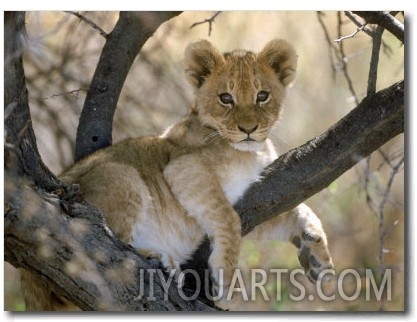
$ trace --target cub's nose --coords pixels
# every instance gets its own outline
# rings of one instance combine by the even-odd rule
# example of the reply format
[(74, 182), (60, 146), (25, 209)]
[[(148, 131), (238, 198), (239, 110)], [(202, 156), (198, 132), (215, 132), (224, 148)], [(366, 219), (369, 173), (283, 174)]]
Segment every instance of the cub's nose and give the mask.
[(254, 127), (251, 123), (251, 125), (243, 125), (245, 126), (238, 125), (238, 129), (244, 133), (248, 135), (249, 135), (254, 132), (258, 128), (258, 124), (257, 123)]

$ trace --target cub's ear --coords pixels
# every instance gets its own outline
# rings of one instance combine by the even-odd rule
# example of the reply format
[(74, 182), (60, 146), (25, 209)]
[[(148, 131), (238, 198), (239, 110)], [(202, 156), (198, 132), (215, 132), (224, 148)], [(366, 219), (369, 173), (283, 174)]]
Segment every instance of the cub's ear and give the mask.
[(296, 69), (297, 61), (297, 55), (293, 47), (287, 41), (280, 39), (275, 39), (267, 43), (263, 50), (257, 55), (257, 59), (259, 63), (268, 65), (273, 68), (279, 80), (285, 87), (289, 85), (294, 81)]
[(202, 40), (191, 44), (186, 48), (185, 55), (185, 71), (188, 79), (191, 84), (198, 88), (202, 86), (206, 78), (213, 70), (216, 66), (223, 65), (224, 59), (221, 53), (209, 42), (205, 40)]

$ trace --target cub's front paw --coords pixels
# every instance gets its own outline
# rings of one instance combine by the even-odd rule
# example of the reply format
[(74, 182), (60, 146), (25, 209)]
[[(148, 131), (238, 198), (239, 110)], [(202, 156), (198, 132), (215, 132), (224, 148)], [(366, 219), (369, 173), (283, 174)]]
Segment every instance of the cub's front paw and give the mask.
[(237, 298), (237, 294), (234, 292), (230, 292), (230, 285), (228, 286), (222, 285), (218, 285), (214, 279), (213, 280), (213, 289), (212, 287), (213, 300), (216, 306), (224, 310), (229, 310), (233, 307), (236, 302)]
[(213, 300), (217, 306), (225, 310), (230, 309), (236, 301), (237, 296), (235, 292), (230, 292), (231, 283), (236, 266), (237, 260), (226, 259), (220, 256), (220, 254), (214, 251), (210, 257), (209, 261), (209, 265), (213, 284), (212, 290), (213, 296)]
[(326, 269), (331, 269), (334, 267), (331, 256), (328, 249), (327, 240), (326, 236), (320, 225), (318, 228), (313, 225), (308, 225), (298, 234), (292, 236), (291, 241), (298, 249), (297, 253), (299, 261), (303, 268), (305, 269), (306, 275), (311, 282), (316, 283), (320, 273)]

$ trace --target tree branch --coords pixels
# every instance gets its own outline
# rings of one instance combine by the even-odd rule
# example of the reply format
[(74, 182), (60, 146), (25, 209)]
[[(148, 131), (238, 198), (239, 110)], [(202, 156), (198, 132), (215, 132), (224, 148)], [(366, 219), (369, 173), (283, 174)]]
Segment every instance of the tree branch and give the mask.
[(23, 50), (22, 42), (25, 36), (25, 31), (24, 27), (25, 19), (25, 12), (5, 12), (4, 20), (4, 56), (4, 100), (5, 118), (4, 122), (5, 136), (5, 167), (19, 175), (26, 175), (32, 178), (35, 184), (40, 187), (51, 191), (63, 188), (58, 179), (52, 174), (42, 161), (36, 145), (36, 139), (33, 131), (28, 102), (28, 92), (26, 86), (22, 60)]
[(371, 37), (373, 36), (373, 32), (366, 26), (366, 22), (365, 24), (363, 24), (357, 20), (355, 16), (353, 15), (351, 11), (345, 11), (345, 15), (358, 27), (362, 29), (362, 31), (366, 33), (367, 35)]
[(373, 34), (373, 42), (369, 73), (368, 80), (367, 96), (375, 94), (377, 86), (377, 75), (379, 59), (380, 50), (382, 41), (382, 36), (384, 29), (383, 27), (379, 26), (377, 26)]
[(353, 11), (353, 13), (363, 18), (367, 23), (376, 24), (384, 28), (390, 32), (396, 37), (404, 44), (404, 24), (394, 17), (388, 12), (374, 11)]
[(75, 154), (75, 161), (79, 160), (85, 156), (99, 149), (103, 148), (112, 144), (112, 126), (114, 114), (120, 93), (129, 70), (135, 58), (144, 44), (153, 34), (160, 25), (167, 20), (179, 14), (178, 12), (121, 12), (119, 19), (114, 29), (107, 37), (84, 104), (77, 131)]
[[(348, 70), (347, 66), (348, 58), (345, 52), (344, 47), (344, 43), (341, 41), (336, 40), (334, 41), (338, 42), (340, 54), (341, 54), (341, 59), (342, 69), (350, 91), (353, 97), (356, 104), (360, 104), (359, 103), (358, 97), (354, 88), (353, 83)], [(338, 36), (340, 40), (342, 37), (342, 27), (343, 23), (342, 18), (342, 14), (341, 12), (337, 12), (338, 22)]]
[(358, 33), (361, 31), (363, 31), (366, 26), (366, 24), (363, 25), (358, 27), (355, 31), (350, 34), (345, 36), (341, 36), (341, 37), (335, 40), (334, 41), (338, 43), (350, 38), (353, 38)]
[(212, 26), (216, 18), (221, 12), (222, 11), (217, 11), (209, 18), (205, 19), (202, 21), (196, 22), (192, 24), (189, 28), (190, 29), (191, 29), (201, 24), (208, 23), (209, 27), (208, 32), (208, 36), (210, 36), (212, 31)]
[(325, 24), (324, 19), (325, 14), (321, 11), (317, 11), (317, 15), (318, 21), (324, 34), (328, 47), (328, 52), (333, 79), (335, 78), (336, 74), (335, 60), (333, 56), (333, 52), (337, 59), (341, 59), (343, 58), (338, 56), (340, 56), (340, 54), (336, 48), (335, 49), (334, 43), (331, 39), (329, 32)]
[(108, 34), (99, 26), (91, 20), (77, 12), (73, 11), (64, 11), (67, 13), (71, 14), (75, 16), (90, 26), (94, 29), (98, 31), (98, 32), (102, 37), (106, 39), (108, 36)]

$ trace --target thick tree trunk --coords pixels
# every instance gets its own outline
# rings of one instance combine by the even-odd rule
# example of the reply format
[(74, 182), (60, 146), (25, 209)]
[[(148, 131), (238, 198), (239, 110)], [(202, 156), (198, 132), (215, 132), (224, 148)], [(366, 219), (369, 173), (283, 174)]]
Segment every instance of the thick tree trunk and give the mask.
[(61, 185), (57, 179), (43, 163), (38, 151), (35, 137), (32, 126), (28, 102), (28, 92), (26, 86), (22, 60), (23, 50), (22, 42), (25, 35), (24, 29), (25, 19), (25, 12), (5, 12), (4, 19), (4, 33), (5, 37), (4, 42), (4, 90), (5, 128), (5, 166), (18, 175), (26, 175), (30, 176), (37, 186), (49, 190), (59, 189)]

